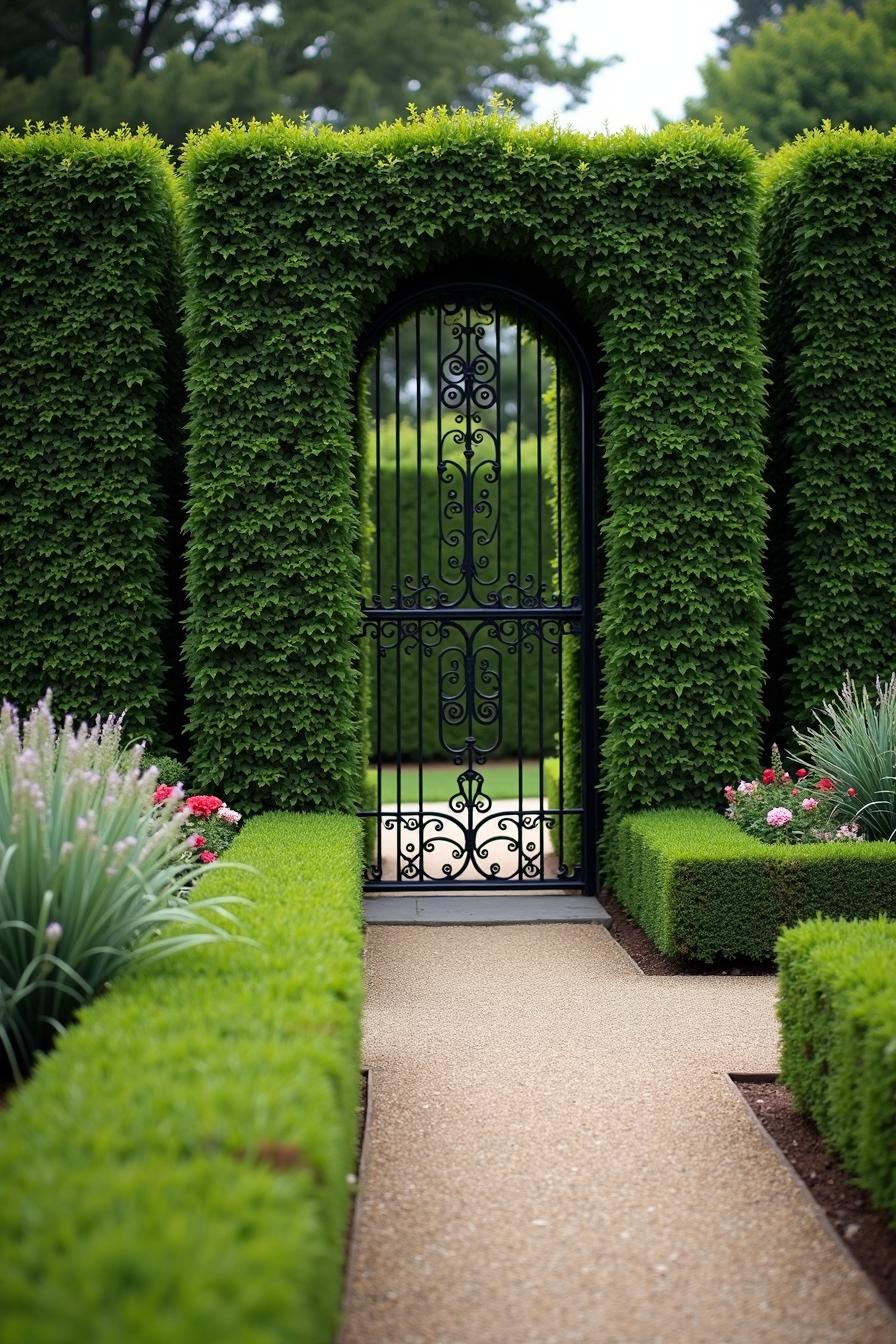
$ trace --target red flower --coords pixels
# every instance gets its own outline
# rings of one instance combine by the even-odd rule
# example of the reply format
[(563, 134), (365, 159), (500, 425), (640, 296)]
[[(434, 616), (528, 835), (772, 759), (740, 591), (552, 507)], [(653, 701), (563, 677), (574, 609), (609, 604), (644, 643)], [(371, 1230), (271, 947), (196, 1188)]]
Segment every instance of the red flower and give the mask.
[(223, 800), (212, 795), (194, 795), (186, 799), (185, 805), (194, 816), (206, 818), (216, 812), (223, 804)]
[(767, 785), (774, 783), (776, 779), (776, 775), (774, 769), (767, 768), (762, 773), (762, 783)]
[(808, 772), (804, 769), (801, 768), (796, 771), (796, 776), (799, 780), (805, 778)]
[(826, 777), (822, 777), (818, 782), (817, 786), (820, 790), (827, 791), (834, 791), (836, 786), (832, 780)]
[(855, 788), (851, 787), (846, 791), (849, 797), (853, 798), (857, 796), (857, 792)]
[(211, 863), (217, 860), (217, 854), (210, 850), (203, 850), (199, 856), (200, 861), (204, 863)]
[(153, 802), (157, 805), (161, 804), (167, 800), (170, 796), (176, 792), (175, 787), (161, 783), (156, 789), (153, 796)]

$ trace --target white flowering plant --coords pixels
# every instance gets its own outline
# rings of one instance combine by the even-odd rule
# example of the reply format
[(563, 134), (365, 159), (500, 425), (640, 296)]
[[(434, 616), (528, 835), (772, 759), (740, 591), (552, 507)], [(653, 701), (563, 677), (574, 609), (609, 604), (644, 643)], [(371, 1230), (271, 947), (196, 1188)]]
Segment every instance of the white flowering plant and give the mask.
[(742, 830), (768, 844), (847, 842), (864, 839), (861, 825), (856, 819), (858, 808), (855, 789), (840, 789), (830, 777), (823, 775), (816, 777), (802, 767), (791, 773), (785, 769), (777, 745), (772, 747), (770, 765), (762, 771), (758, 779), (740, 781), (738, 785), (727, 785), (723, 791), (727, 806), (724, 814)]
[(157, 771), (141, 769), (143, 745), (122, 748), (122, 720), (113, 716), (76, 729), (70, 716), (57, 728), (48, 694), (23, 722), (11, 703), (0, 708), (0, 1059), (16, 1081), (26, 1074), (37, 1051), (48, 1049), (79, 1008), (128, 965), (181, 952), (189, 947), (234, 936), (234, 905), (246, 903), (239, 898), (191, 899), (191, 889), (203, 871), (188, 846), (180, 791), (157, 803)]

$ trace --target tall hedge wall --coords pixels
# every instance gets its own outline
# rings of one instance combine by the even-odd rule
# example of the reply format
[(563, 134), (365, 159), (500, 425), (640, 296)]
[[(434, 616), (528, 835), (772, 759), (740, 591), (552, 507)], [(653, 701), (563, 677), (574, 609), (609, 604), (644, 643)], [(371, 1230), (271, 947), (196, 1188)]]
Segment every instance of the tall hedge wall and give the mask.
[(776, 512), (777, 532), (786, 538), (787, 564), (777, 625), (784, 646), (773, 668), (781, 667), (786, 693), (781, 715), (786, 724), (806, 725), (813, 709), (839, 689), (845, 670), (864, 682), (896, 669), (896, 548), (892, 545), (896, 498), (896, 275), (896, 135), (830, 129), (809, 134), (779, 152), (769, 164), (762, 236), (763, 263), (769, 289), (769, 340), (776, 372), (773, 473), (783, 500)]
[(733, 772), (751, 769), (757, 755), (764, 594), (759, 562), (764, 519), (759, 428), (762, 400), (756, 267), (757, 158), (745, 140), (716, 128), (669, 127), (651, 136), (588, 137), (550, 125), (521, 129), (505, 114), (433, 114), (369, 132), (270, 124), (217, 128), (191, 141), (185, 153), (191, 501), (189, 550), (191, 718), (199, 774), (226, 777), (243, 806), (351, 806), (359, 785), (357, 508), (351, 467), (358, 337), (399, 283), (474, 256), (524, 282), (528, 273), (570, 300), (606, 359), (605, 416), (604, 788), (614, 808), (707, 797)]
[(148, 135), (90, 135), (65, 127), (23, 135), (0, 134), (0, 677), (0, 694), (28, 706), (51, 685), (57, 707), (81, 717), (128, 708), (131, 729), (161, 738), (166, 664), (161, 649), (166, 610), (164, 567), (165, 510), (160, 482), (169, 465), (163, 432), (164, 331), (171, 328), (175, 207), (174, 173), (160, 144)]

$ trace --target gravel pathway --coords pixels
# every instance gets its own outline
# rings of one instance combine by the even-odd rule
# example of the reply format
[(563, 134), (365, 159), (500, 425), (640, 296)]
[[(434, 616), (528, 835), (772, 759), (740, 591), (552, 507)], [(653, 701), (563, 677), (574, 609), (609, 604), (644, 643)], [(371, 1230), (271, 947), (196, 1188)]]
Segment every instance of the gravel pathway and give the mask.
[(859, 1274), (816, 1221), (797, 1185), (760, 1138), (723, 1075), (728, 1071), (772, 1071), (777, 1061), (773, 979), (752, 977), (643, 977), (604, 929), (588, 925), (534, 925), (515, 927), (381, 927), (369, 929), (365, 1055), (372, 1077), (374, 1111), (342, 1344), (896, 1344), (896, 1330)]

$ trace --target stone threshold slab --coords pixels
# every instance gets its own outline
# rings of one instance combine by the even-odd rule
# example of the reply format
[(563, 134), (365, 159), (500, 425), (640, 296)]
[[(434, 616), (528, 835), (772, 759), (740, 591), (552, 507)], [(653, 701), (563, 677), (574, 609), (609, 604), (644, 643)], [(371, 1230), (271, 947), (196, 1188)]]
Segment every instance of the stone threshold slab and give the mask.
[(611, 917), (596, 898), (575, 894), (542, 895), (538, 894), (479, 895), (473, 892), (446, 896), (382, 896), (365, 899), (363, 903), (364, 920), (369, 924), (396, 925), (482, 925), (573, 922), (610, 925)]

